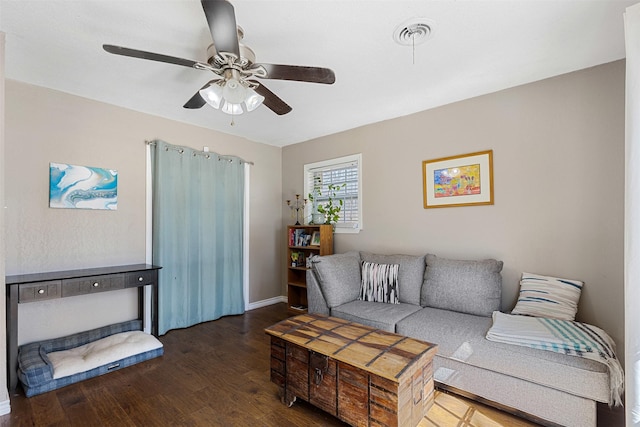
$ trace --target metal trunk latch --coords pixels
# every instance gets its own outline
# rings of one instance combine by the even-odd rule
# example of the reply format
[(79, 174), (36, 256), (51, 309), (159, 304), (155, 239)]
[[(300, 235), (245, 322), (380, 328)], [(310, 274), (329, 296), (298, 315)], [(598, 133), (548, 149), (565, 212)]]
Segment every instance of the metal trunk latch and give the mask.
[(328, 356), (313, 352), (311, 352), (310, 359), (310, 368), (313, 370), (315, 383), (316, 385), (320, 385), (323, 379), (324, 373), (326, 373), (328, 369)]

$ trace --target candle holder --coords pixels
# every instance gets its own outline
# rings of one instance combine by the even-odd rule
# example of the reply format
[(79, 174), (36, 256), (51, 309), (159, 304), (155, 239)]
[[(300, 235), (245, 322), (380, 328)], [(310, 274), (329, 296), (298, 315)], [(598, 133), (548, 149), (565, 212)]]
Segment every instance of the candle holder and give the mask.
[(300, 194), (295, 194), (296, 199), (292, 201), (290, 200), (285, 201), (290, 208), (293, 213), (294, 209), (296, 213), (296, 221), (295, 225), (302, 225), (299, 221), (299, 210), (304, 208), (305, 205), (307, 201), (307, 199), (300, 199)]

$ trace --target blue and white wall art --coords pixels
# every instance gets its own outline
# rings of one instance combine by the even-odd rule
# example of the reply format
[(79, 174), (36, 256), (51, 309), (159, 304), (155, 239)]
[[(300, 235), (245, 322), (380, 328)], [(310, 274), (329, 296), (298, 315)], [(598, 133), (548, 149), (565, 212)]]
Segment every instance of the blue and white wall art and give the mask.
[(56, 163), (50, 163), (50, 196), (49, 207), (54, 208), (67, 208), (113, 210), (117, 210), (117, 188), (118, 174), (116, 170)]

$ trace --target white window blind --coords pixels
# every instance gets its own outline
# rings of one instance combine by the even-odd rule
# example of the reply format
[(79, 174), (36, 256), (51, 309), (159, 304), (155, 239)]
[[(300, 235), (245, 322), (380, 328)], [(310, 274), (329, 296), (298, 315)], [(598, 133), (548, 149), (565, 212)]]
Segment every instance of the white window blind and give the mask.
[[(336, 226), (336, 232), (358, 232), (362, 227), (361, 193), (361, 154), (329, 160), (305, 165), (305, 194), (313, 193), (314, 185), (319, 185), (320, 195), (317, 199), (318, 205), (326, 205), (330, 194), (329, 185), (340, 187), (335, 192), (335, 196), (332, 195), (334, 205), (341, 199), (343, 203)], [(312, 207), (310, 205), (307, 214), (311, 214)]]

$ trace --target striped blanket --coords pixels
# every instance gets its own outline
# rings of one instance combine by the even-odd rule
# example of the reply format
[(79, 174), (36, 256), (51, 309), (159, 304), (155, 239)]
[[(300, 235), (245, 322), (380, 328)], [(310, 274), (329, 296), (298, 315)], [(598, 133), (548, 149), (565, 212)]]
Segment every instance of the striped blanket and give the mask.
[(496, 311), (493, 314), (493, 324), (486, 336), (487, 340), (552, 351), (590, 359), (606, 364), (609, 370), (610, 386), (610, 394), (609, 405), (622, 406), (622, 394), (624, 387), (624, 374), (621, 366), (615, 355), (615, 344), (606, 332), (594, 326), (578, 322), (545, 318), (506, 314)]

